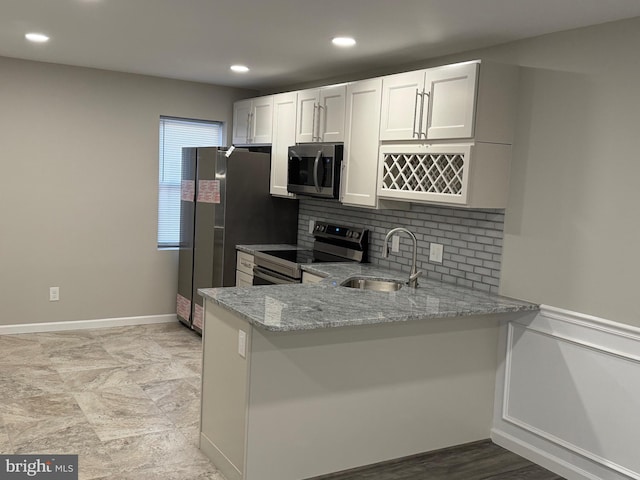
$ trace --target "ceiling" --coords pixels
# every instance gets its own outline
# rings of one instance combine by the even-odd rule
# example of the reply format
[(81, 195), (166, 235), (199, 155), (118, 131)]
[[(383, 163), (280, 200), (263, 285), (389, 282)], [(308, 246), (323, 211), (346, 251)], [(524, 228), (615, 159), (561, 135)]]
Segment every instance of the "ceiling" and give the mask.
[[(507, 42), (523, 38), (626, 18), (640, 16), (640, 2), (635, 0), (209, 0), (0, 0), (0, 56), (105, 69), (256, 89), (266, 89), (410, 63), (438, 56)], [(337, 35), (351, 35), (359, 42), (352, 49), (337, 49), (329, 41)], [(52, 38), (47, 44), (34, 44), (24, 40), (24, 34), (31, 31), (43, 32)], [(250, 72), (241, 75), (230, 72), (229, 65), (238, 63), (250, 66)]]

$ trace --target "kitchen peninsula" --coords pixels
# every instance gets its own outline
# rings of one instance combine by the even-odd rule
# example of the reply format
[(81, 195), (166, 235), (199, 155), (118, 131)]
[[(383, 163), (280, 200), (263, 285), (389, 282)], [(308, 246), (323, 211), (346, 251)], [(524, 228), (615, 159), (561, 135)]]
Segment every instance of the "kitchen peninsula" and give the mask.
[(201, 434), (200, 447), (229, 480), (297, 480), (489, 437), (494, 401), (499, 323), (537, 311), (536, 305), (423, 278), (417, 290), (406, 286), (395, 292), (365, 291), (339, 286), (347, 278), (362, 276), (406, 281), (406, 274), (366, 264), (309, 264), (303, 269), (325, 278), (321, 283), (199, 290), (206, 300), (205, 316)]

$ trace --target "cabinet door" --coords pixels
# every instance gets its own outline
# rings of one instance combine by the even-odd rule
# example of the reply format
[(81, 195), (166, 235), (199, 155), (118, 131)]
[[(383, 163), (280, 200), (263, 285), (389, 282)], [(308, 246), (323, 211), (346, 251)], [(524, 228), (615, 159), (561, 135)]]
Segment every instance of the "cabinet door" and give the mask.
[(420, 108), (422, 104), (422, 93), (424, 85), (425, 70), (416, 71), (383, 77), (383, 86), (380, 131), (380, 140), (411, 140), (419, 137)]
[(421, 131), (426, 133), (427, 139), (441, 139), (472, 138), (474, 131), (474, 124), (478, 63), (464, 63), (454, 65), (435, 68), (427, 70), (425, 89), (429, 96), (425, 98), (426, 122)]
[(271, 195), (293, 197), (287, 190), (288, 147), (295, 144), (296, 116), (297, 97), (295, 92), (290, 92), (273, 96), (273, 135), (271, 159), (270, 191)]
[(311, 89), (297, 92), (297, 107), (296, 134), (295, 139), (296, 143), (308, 143), (317, 141), (318, 137), (318, 123), (317, 119), (318, 101), (319, 89)]
[(255, 144), (272, 144), (272, 116), (273, 96), (266, 96), (253, 99), (250, 120), (251, 124), (250, 131), (250, 143)]
[(469, 188), (469, 176), (471, 161), (472, 143), (459, 143), (448, 145), (436, 144), (432, 145), (418, 144), (394, 145), (385, 145), (380, 148), (380, 169), (378, 187), (378, 197), (383, 198), (415, 202), (424, 202), (466, 205), (468, 200)]
[(319, 101), (318, 122), (318, 140), (325, 142), (344, 142), (345, 110), (345, 101), (346, 85), (337, 85), (320, 89)]
[(381, 107), (382, 87), (382, 78), (355, 82), (347, 86), (346, 111), (347, 117), (345, 143), (345, 157), (343, 163), (343, 177), (340, 182), (343, 188), (341, 202), (346, 204), (372, 207), (376, 207), (376, 197), (378, 166), (379, 124)]
[(253, 286), (253, 276), (242, 272), (238, 270), (236, 270), (236, 287), (242, 287)]
[(245, 100), (234, 102), (233, 117), (233, 122), (232, 143), (242, 145), (247, 144), (249, 140), (249, 121), (252, 104), (252, 99)]

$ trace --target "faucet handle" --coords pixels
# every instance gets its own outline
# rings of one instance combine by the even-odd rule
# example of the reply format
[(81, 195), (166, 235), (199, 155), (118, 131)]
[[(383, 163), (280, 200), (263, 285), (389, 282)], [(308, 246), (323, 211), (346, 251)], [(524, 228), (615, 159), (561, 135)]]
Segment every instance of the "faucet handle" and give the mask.
[(409, 275), (409, 280), (408, 284), (410, 288), (417, 288), (418, 284), (417, 278), (423, 274), (423, 271), (418, 271)]
[(415, 280), (419, 277), (423, 275), (424, 272), (422, 271), (417, 271), (417, 272), (411, 275), (410, 274), (409, 280)]

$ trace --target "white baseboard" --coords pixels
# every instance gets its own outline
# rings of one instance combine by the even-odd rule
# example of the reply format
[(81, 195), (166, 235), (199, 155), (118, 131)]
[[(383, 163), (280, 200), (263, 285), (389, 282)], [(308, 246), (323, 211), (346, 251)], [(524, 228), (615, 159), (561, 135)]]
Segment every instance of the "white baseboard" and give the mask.
[(109, 328), (116, 327), (127, 326), (178, 322), (176, 314), (166, 314), (162, 315), (156, 315), (114, 318), (87, 320), (69, 321), (26, 324), (0, 325), (0, 335), (61, 331), (87, 329)]
[(516, 437), (494, 428), (491, 432), (491, 440), (496, 444), (521, 456), (567, 479), (576, 480), (602, 480), (601, 478), (586, 471), (560, 458), (541, 448), (539, 448)]
[(640, 480), (640, 461), (637, 456), (638, 435), (640, 424), (637, 409), (640, 403), (640, 329), (607, 320), (542, 305), (538, 314), (527, 319), (509, 322), (502, 331), (501, 346), (502, 361), (498, 370), (492, 439), (497, 443), (569, 479), (584, 480)]

